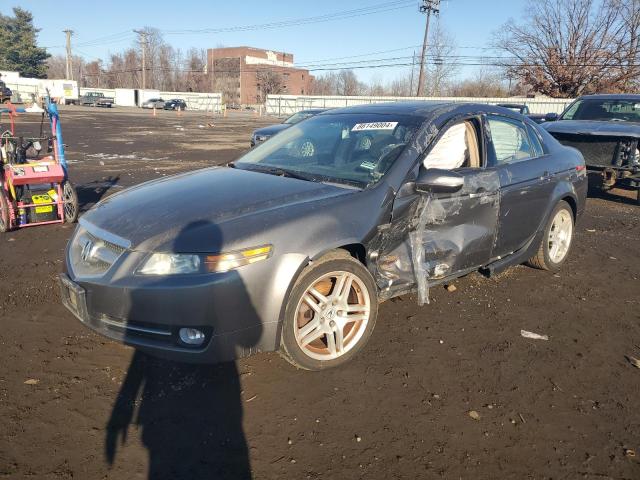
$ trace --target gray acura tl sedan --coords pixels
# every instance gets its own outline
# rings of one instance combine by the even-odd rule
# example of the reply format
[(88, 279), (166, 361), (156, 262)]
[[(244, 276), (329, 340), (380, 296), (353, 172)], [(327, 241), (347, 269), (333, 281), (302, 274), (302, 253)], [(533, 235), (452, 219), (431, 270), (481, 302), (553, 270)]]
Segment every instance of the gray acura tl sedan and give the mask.
[(105, 199), (84, 215), (67, 248), (65, 273), (59, 276), (63, 303), (81, 321), (97, 332), (145, 351), (179, 361), (208, 362), (226, 361), (263, 351), (279, 351), (297, 367), (313, 370), (337, 366), (357, 355), (373, 333), (379, 302), (414, 291), (420, 304), (429, 303), (429, 288), (477, 270), (492, 275), (520, 262), (553, 272), (565, 262), (572, 244), (575, 222), (584, 209), (587, 187), (586, 168), (580, 152), (562, 145), (532, 121), (508, 109), (486, 105), (409, 102), (354, 107), (326, 112), (287, 129), (226, 167), (215, 167), (148, 182)]

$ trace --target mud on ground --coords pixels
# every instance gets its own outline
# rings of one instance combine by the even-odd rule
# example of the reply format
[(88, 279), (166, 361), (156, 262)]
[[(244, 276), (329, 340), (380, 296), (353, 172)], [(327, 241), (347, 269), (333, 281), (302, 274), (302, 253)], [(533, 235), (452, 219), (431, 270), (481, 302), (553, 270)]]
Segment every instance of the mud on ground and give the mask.
[[(39, 227), (0, 236), (0, 478), (110, 479), (291, 478), (425, 478), (640, 479), (640, 370), (628, 364), (625, 355), (640, 357), (640, 211), (629, 192), (616, 191), (589, 199), (587, 213), (578, 227), (573, 252), (563, 271), (555, 275), (520, 266), (490, 280), (473, 274), (456, 282), (457, 290), (432, 289), (432, 305), (420, 309), (410, 295), (383, 304), (371, 343), (357, 359), (342, 369), (318, 373), (298, 372), (276, 354), (264, 354), (232, 364), (213, 366), (187, 366), (151, 359), (88, 331), (60, 305), (55, 277), (61, 269), (63, 249), (74, 226)], [(106, 195), (155, 177), (228, 162), (247, 148), (251, 129), (274, 121), (235, 112), (227, 119), (188, 112), (181, 118), (173, 112), (148, 112), (68, 107), (62, 114), (72, 180), (77, 184), (84, 210)], [(519, 335), (522, 329), (550, 336), (548, 341), (527, 340)], [(22, 116), (17, 127), (37, 130), (39, 124)]]

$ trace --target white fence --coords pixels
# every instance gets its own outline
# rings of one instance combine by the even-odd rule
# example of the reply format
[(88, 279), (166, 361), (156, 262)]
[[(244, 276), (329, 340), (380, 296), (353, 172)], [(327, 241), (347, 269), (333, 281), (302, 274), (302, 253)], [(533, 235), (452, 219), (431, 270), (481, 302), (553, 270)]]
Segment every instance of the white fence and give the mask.
[[(76, 81), (21, 78), (16, 79), (7, 77), (6, 84), (12, 91), (12, 101), (16, 103), (30, 103), (46, 96), (47, 92), (54, 98), (59, 99), (60, 103), (71, 103), (80, 96), (88, 92), (100, 92), (109, 97), (116, 98), (116, 105), (121, 105), (117, 102), (118, 98), (135, 99), (137, 91), (139, 102), (149, 97), (150, 91), (131, 89), (78, 88)], [(153, 91), (153, 95), (167, 100), (178, 98), (185, 100), (188, 110), (199, 110), (211, 112), (222, 112), (222, 93), (175, 92)], [(135, 106), (135, 101), (122, 102), (122, 106)], [(130, 95), (122, 95), (126, 92)]]
[(338, 108), (366, 104), (405, 101), (431, 101), (461, 103), (469, 103), (502, 104), (506, 103), (527, 105), (533, 114), (560, 113), (574, 100), (570, 99), (534, 98), (517, 97), (499, 98), (464, 97), (386, 97), (364, 96), (307, 96), (285, 95), (268, 95), (265, 107), (267, 114), (279, 116), (287, 116), (302, 110), (313, 108)]
[[(152, 97), (161, 98), (166, 101), (173, 99), (181, 99), (185, 101), (188, 110), (198, 110), (214, 112), (220, 112), (222, 109), (222, 93), (178, 92), (139, 90), (137, 90), (140, 103), (145, 100)], [(88, 92), (101, 92), (106, 96), (116, 99), (116, 105), (119, 105), (118, 98), (135, 98), (136, 89), (109, 89), (87, 88), (80, 88), (80, 94), (82, 95)], [(135, 102), (127, 102), (125, 106), (135, 106)], [(123, 95), (128, 91), (131, 95)]]

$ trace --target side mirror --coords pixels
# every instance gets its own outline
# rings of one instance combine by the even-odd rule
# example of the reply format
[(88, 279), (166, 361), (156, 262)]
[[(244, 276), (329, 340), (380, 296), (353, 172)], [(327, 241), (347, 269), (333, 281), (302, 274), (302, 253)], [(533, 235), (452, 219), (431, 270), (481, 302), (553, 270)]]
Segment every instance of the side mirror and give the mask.
[(464, 185), (464, 177), (458, 173), (449, 170), (437, 169), (433, 168), (429, 169), (422, 167), (415, 183), (415, 188), (417, 192), (424, 193), (432, 193), (441, 194), (458, 192)]
[(545, 122), (551, 122), (558, 121), (559, 117), (560, 116), (556, 113), (548, 113), (545, 117)]

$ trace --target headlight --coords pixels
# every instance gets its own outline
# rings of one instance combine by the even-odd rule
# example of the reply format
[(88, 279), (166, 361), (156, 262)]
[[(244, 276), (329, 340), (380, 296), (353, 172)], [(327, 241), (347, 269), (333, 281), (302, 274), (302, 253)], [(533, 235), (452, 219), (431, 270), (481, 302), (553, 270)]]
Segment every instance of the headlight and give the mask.
[(169, 275), (215, 273), (225, 272), (269, 258), (273, 247), (269, 245), (240, 251), (213, 255), (180, 254), (157, 253), (150, 255), (138, 273), (145, 275)]
[(200, 273), (201, 260), (198, 255), (170, 254), (161, 253), (156, 253), (149, 257), (139, 272), (144, 275), (166, 275), (183, 274)]

